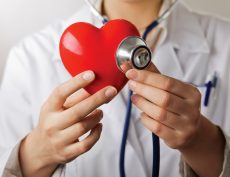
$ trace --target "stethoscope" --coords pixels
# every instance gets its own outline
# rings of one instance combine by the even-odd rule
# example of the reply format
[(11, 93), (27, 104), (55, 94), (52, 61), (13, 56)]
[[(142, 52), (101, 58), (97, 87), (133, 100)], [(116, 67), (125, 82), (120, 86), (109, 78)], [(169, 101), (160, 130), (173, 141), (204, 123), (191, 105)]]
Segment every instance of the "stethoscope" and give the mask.
[[(166, 10), (163, 14), (150, 24), (146, 29), (142, 37), (133, 37), (133, 36), (125, 38), (120, 44), (117, 49), (116, 56), (116, 62), (119, 69), (124, 72), (128, 69), (133, 68), (140, 69), (144, 69), (148, 67), (150, 63), (152, 58), (152, 54), (145, 41), (149, 33), (155, 28), (170, 15), (178, 1), (179, 0), (174, 0)], [(126, 177), (125, 170), (125, 155), (126, 143), (128, 136), (129, 127), (130, 123), (132, 107), (131, 97), (132, 93), (130, 90), (129, 95), (128, 104), (125, 121), (121, 144), (120, 151), (119, 165), (120, 177)], [(159, 177), (160, 161), (160, 146), (159, 137), (152, 133), (153, 154), (152, 173), (152, 177)], [(90, 8), (94, 15), (100, 19), (104, 25), (109, 19), (105, 16), (101, 15), (100, 13), (93, 5), (89, 0), (84, 0)], [(125, 70), (124, 68), (125, 65)]]

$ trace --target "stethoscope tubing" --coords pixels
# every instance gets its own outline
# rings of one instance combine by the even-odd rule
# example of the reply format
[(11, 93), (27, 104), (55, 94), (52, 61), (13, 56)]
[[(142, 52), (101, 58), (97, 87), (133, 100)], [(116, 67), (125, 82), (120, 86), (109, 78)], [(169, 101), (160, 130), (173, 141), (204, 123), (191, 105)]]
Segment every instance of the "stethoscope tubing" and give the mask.
[[(125, 170), (125, 156), (126, 144), (128, 136), (130, 121), (131, 120), (132, 104), (131, 97), (133, 93), (134, 92), (130, 91), (129, 92), (128, 104), (126, 114), (124, 127), (123, 132), (121, 145), (120, 149), (119, 164), (119, 169), (120, 177), (126, 177)], [(160, 163), (160, 144), (159, 137), (156, 135), (152, 133), (152, 139), (153, 151), (153, 155), (152, 160), (153, 158), (152, 165), (152, 177), (159, 177)]]
[(128, 136), (130, 121), (131, 119), (132, 105), (131, 97), (133, 93), (132, 91), (129, 91), (128, 103), (126, 113), (125, 121), (123, 131), (121, 144), (120, 148), (119, 165), (119, 169), (120, 177), (124, 177), (126, 176), (125, 173), (125, 158), (126, 144)]

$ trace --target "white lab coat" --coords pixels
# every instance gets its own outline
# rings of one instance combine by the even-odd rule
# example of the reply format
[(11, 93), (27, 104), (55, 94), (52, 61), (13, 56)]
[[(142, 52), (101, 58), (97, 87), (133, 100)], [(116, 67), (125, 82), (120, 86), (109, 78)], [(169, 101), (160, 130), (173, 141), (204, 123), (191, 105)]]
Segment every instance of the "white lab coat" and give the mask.
[[(1, 175), (10, 154), (15, 145), (37, 125), (39, 117), (40, 108), (51, 92), (56, 86), (70, 78), (70, 76), (63, 66), (59, 54), (58, 47), (60, 36), (65, 28), (70, 24), (79, 21), (85, 21), (99, 25), (98, 19), (91, 14), (88, 7), (85, 7), (68, 21), (55, 24), (26, 39), (11, 51), (8, 61), (1, 87), (0, 112), (0, 173)], [(198, 85), (203, 85), (216, 70), (218, 77), (217, 87), (212, 91), (208, 108), (202, 105), (202, 113), (222, 128), (226, 133), (230, 135), (230, 96), (229, 92), (230, 86), (230, 72), (229, 68), (230, 64), (230, 23), (213, 17), (205, 16), (191, 12), (180, 2), (174, 11), (167, 21), (168, 34), (166, 39), (156, 52), (154, 58), (155, 64), (163, 74), (191, 83)], [(127, 86), (113, 101), (101, 108), (104, 110), (104, 127), (101, 138), (94, 148), (67, 165), (63, 176), (68, 177), (74, 176), (79, 177), (119, 177), (118, 166), (119, 151), (125, 115), (127, 98)], [(151, 177), (152, 156), (151, 133), (142, 126), (139, 119), (138, 110), (134, 109), (130, 129), (126, 150), (126, 168), (127, 176), (134, 177)], [(178, 166), (180, 155), (178, 151), (170, 149), (161, 141), (161, 165), (160, 176), (165, 177), (179, 177), (179, 168)], [(205, 88), (200, 88), (201, 92), (204, 93)]]

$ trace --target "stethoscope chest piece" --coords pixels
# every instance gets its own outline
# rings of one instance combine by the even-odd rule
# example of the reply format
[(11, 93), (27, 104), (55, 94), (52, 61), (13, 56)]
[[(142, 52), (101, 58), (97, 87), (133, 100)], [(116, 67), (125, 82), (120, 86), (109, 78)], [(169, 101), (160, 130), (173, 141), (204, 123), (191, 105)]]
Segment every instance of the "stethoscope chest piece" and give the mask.
[(151, 61), (152, 55), (151, 51), (150, 50), (147, 46), (146, 42), (141, 38), (136, 36), (131, 36), (126, 38), (120, 43), (120, 44), (117, 49), (116, 54), (116, 62), (118, 67), (121, 71), (125, 73), (128, 70), (133, 68), (142, 70), (148, 67)]

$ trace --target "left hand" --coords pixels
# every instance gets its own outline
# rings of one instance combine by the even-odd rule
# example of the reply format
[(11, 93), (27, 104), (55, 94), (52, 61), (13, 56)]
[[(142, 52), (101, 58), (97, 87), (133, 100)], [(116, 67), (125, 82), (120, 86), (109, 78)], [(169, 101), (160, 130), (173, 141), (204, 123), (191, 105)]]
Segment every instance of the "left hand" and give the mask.
[(193, 86), (180, 81), (160, 74), (156, 67), (152, 63), (149, 70), (137, 70), (133, 69), (129, 70), (126, 74), (127, 78), (131, 80), (128, 82), (129, 88), (135, 93), (132, 97), (132, 102), (143, 112), (141, 115), (141, 121), (145, 127), (165, 141), (168, 146), (174, 149), (181, 149), (191, 145), (196, 136), (199, 131), (200, 125), (200, 121), (202, 117), (201, 113), (200, 113), (201, 95), (197, 88)]

